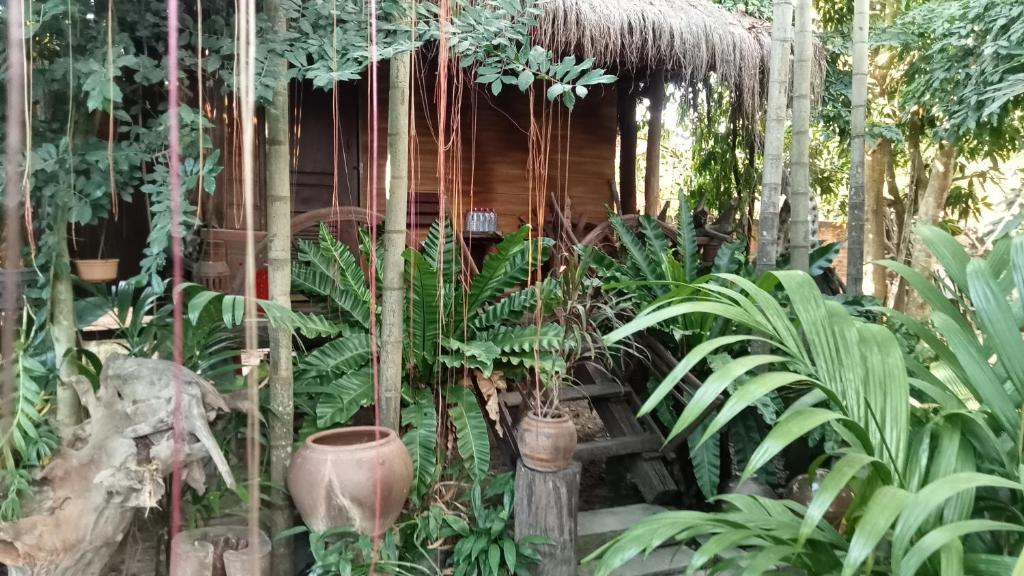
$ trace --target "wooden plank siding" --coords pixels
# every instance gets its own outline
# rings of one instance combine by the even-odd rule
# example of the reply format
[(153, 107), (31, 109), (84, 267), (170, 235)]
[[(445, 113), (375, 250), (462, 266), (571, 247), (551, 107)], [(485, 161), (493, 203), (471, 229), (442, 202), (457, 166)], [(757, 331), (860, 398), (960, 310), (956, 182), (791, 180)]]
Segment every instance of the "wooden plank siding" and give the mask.
[[(497, 98), (485, 87), (465, 81), (463, 85), (457, 135), (450, 140), (446, 151), (447, 203), (460, 226), (464, 211), (474, 207), (494, 210), (498, 215), (500, 231), (508, 233), (530, 218), (530, 207), (538, 201), (531, 196), (528, 174), (530, 113), (529, 97), (508, 85)], [(571, 113), (560, 104), (549, 105), (539, 93), (535, 98), (535, 118), (539, 123), (544, 105), (548, 105), (553, 123), (550, 136), (547, 189), (544, 194), (555, 192), (561, 197), (568, 192), (574, 216), (584, 216), (590, 223), (603, 222), (612, 203), (611, 186), (616, 171), (616, 96), (614, 87), (596, 87)], [(438, 112), (435, 103), (434, 69), (420, 70), (414, 90), (415, 115), (414, 120), (415, 135), (412, 184), (414, 194), (437, 194), (439, 190), (438, 165)], [(386, 68), (381, 69), (378, 96), (377, 200), (379, 209), (383, 211), (386, 180), (387, 98), (388, 86)], [(361, 90), (363, 118), (361, 122), (361, 156), (365, 161), (361, 172), (362, 206), (368, 207), (371, 152), (368, 90)], [(449, 105), (459, 101), (450, 89)]]

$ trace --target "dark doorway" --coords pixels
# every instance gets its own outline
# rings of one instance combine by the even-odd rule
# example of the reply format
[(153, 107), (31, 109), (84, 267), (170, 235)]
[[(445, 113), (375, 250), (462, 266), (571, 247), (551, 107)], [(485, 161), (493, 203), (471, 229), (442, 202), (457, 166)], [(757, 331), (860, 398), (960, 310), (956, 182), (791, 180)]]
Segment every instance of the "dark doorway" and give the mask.
[(316, 88), (309, 82), (293, 82), (291, 86), (292, 170), (293, 214), (297, 214), (332, 206), (336, 193), (338, 206), (358, 206), (360, 197), (359, 188), (359, 94), (354, 83), (338, 84), (334, 93)]

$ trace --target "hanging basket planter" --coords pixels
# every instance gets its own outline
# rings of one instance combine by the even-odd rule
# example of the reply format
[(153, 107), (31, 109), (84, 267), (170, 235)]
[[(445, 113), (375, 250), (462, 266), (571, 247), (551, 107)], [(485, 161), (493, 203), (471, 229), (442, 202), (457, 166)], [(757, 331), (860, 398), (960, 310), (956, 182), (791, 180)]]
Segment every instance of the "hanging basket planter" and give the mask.
[(78, 259), (74, 260), (75, 268), (79, 278), (85, 281), (95, 283), (101, 283), (113, 281), (118, 278), (119, 259)]
[(577, 444), (577, 432), (571, 416), (563, 412), (557, 412), (551, 417), (542, 417), (531, 411), (521, 421), (517, 430), (516, 437), (523, 464), (533, 470), (543, 472), (553, 472), (566, 469), (570, 466)]
[(409, 494), (413, 475), (412, 462), (407, 449), (394, 431), (383, 427), (362, 426), (333, 429), (312, 435), (293, 456), (289, 468), (287, 484), (293, 500), (305, 524), (313, 531), (322, 532), (332, 528), (347, 528), (375, 536), (383, 534), (397, 519)]

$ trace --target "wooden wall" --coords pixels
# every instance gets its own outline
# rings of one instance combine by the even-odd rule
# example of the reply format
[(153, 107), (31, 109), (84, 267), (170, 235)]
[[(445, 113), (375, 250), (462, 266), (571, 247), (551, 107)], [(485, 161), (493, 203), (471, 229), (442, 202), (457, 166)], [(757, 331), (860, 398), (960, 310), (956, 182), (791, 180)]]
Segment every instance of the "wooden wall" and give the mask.
[[(460, 102), (457, 135), (449, 141), (446, 152), (448, 205), (461, 223), (463, 212), (471, 207), (495, 210), (499, 218), (499, 229), (508, 234), (530, 218), (530, 206), (536, 204), (538, 192), (531, 193), (528, 175), (530, 104), (528, 96), (507, 85), (497, 98), (485, 87), (464, 81), (460, 98), (451, 88), (448, 97), (450, 105)], [(561, 197), (568, 193), (575, 218), (582, 216), (593, 223), (605, 220), (612, 201), (611, 185), (616, 172), (616, 96), (613, 87), (596, 87), (571, 113), (560, 104), (548, 104), (539, 93), (534, 108), (535, 121), (539, 122), (546, 106), (552, 122), (549, 143), (548, 178), (544, 197), (553, 191)], [(438, 173), (438, 132), (439, 117), (435, 101), (435, 68), (419, 71), (414, 93), (415, 113), (415, 154), (413, 158), (413, 193), (425, 195), (436, 194), (440, 191)], [(378, 92), (377, 196), (379, 209), (383, 212), (384, 200), (387, 122), (387, 69), (382, 67)], [(361, 176), (364, 191), (369, 190), (371, 156), (368, 93), (364, 86), (362, 91), (361, 156), (365, 161)], [(363, 205), (369, 207), (369, 194), (363, 193)]]

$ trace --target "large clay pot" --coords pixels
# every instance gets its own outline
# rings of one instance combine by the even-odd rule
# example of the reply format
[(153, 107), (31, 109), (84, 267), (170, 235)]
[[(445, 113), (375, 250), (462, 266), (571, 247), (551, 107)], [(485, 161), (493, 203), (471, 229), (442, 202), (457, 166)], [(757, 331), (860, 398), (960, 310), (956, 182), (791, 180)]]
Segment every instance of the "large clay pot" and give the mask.
[[(809, 505), (820, 488), (821, 484), (830, 472), (826, 469), (817, 469), (815, 479), (811, 480), (808, 474), (802, 474), (794, 478), (786, 488), (786, 497), (805, 506)], [(825, 519), (837, 529), (841, 526), (846, 513), (854, 498), (854, 492), (846, 485), (839, 492), (825, 513)]]
[(293, 456), (289, 468), (287, 484), (293, 500), (305, 524), (313, 531), (322, 532), (331, 528), (350, 528), (369, 535), (381, 535), (391, 526), (400, 514), (410, 490), (413, 473), (412, 464), (408, 451), (395, 432), (386, 428), (366, 426), (333, 429), (312, 435)]
[(560, 413), (554, 417), (540, 417), (530, 411), (520, 423), (516, 435), (521, 458), (525, 466), (537, 471), (548, 472), (563, 470), (570, 466), (577, 444), (577, 434), (574, 422), (568, 414)]

